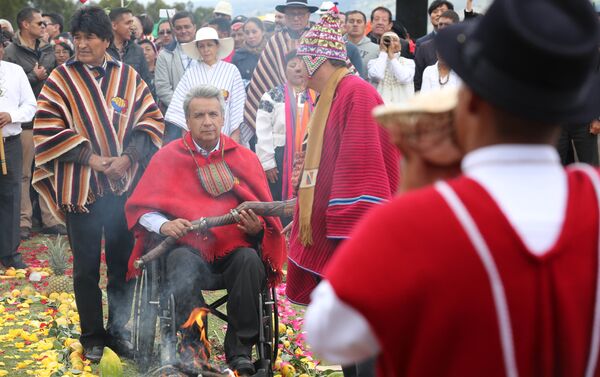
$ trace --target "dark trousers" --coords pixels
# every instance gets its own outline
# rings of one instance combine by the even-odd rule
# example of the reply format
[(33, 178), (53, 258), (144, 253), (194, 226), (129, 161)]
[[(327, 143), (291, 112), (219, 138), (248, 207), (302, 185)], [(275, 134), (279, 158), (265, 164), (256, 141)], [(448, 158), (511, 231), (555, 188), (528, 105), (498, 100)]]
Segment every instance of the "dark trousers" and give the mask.
[(375, 368), (376, 361), (376, 357), (369, 359), (357, 364), (350, 366), (342, 367), (344, 377), (374, 377), (376, 373), (376, 366)]
[(257, 342), (260, 322), (258, 297), (265, 281), (265, 270), (262, 262), (256, 251), (250, 248), (239, 248), (212, 263), (207, 262), (192, 248), (182, 246), (171, 251), (167, 258), (167, 279), (171, 292), (174, 296), (176, 305), (176, 318), (177, 328), (181, 327), (194, 308), (206, 306), (200, 290), (207, 288), (206, 277), (208, 273), (221, 274), (229, 296), (227, 304), (227, 311), (229, 319), (224, 344), (225, 353), (228, 363), (237, 356), (251, 356), (252, 345)]
[[(76, 304), (80, 316), (81, 334), (80, 341), (85, 348), (108, 343), (110, 336), (115, 337), (130, 338), (125, 326), (130, 319), (134, 280), (126, 282), (126, 276), (128, 261), (134, 242), (132, 234), (128, 231), (124, 211), (126, 197), (107, 194), (88, 206), (89, 213), (67, 213), (67, 230), (73, 254), (73, 273)], [(108, 308), (108, 319), (105, 331), (103, 324), (102, 293), (99, 285), (102, 240), (104, 235), (108, 282), (107, 286)]]
[(282, 186), (283, 168), (283, 164), (285, 148), (283, 147), (276, 147), (274, 151), (275, 151), (275, 160), (277, 169), (279, 173), (277, 177), (277, 181), (274, 183), (269, 182), (269, 187), (274, 201), (280, 201), (282, 198)]
[[(599, 161), (597, 135), (591, 134), (589, 131), (589, 124), (572, 124), (570, 125), (563, 125), (561, 128), (561, 132), (557, 147), (558, 151), (560, 155), (562, 164), (565, 165), (575, 162), (574, 151), (577, 155), (578, 161), (598, 166)], [(573, 142), (575, 150), (573, 151), (571, 142)]]
[(20, 209), (22, 166), (22, 147), (19, 137), (11, 137), (6, 139), (4, 146), (7, 169), (7, 175), (3, 175), (0, 169), (0, 261), (8, 260), (17, 256), (17, 251), (20, 241), (19, 225), (20, 217)]

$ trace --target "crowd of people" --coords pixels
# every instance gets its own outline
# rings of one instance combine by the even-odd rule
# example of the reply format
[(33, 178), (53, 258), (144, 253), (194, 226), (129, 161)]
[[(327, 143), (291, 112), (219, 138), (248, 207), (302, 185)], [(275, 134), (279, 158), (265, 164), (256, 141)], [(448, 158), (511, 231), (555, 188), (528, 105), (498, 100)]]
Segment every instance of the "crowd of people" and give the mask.
[[(21, 9), (13, 23), (0, 19), (0, 262), (4, 267), (27, 268), (17, 249), (38, 228), (43, 234), (67, 234), (72, 251), (75, 298), (81, 322), (81, 341), (88, 359), (98, 362), (106, 345), (127, 358), (134, 353), (128, 326), (136, 271), (132, 263), (161, 235), (180, 239), (165, 261), (169, 288), (178, 302), (175, 320), (179, 328), (195, 307), (202, 307), (203, 270), (223, 275), (229, 295), (225, 356), (230, 368), (241, 376), (255, 374), (251, 348), (259, 336), (258, 295), (264, 282), (280, 283), (286, 262), (286, 294), (292, 302), (310, 306), (306, 318), (310, 342), (321, 355), (343, 366), (344, 376), (398, 375), (480, 375), (496, 369), (496, 375), (533, 375), (537, 370), (596, 371), (597, 348), (586, 358), (589, 345), (600, 343), (598, 284), (598, 202), (600, 186), (596, 172), (584, 168), (566, 173), (561, 166), (576, 161), (597, 165), (600, 103), (598, 5), (591, 7), (588, 0), (574, 0), (564, 4), (550, 0), (496, 0), (484, 16), (473, 11), (473, 0), (467, 0), (462, 19), (449, 0), (433, 0), (428, 8), (431, 33), (416, 37), (382, 5), (367, 12), (327, 1), (316, 7), (305, 0), (286, 0), (265, 17), (236, 16), (230, 2), (218, 1), (209, 20), (198, 20), (187, 10), (156, 22), (146, 14), (137, 15), (127, 8), (104, 9), (81, 5), (65, 30), (63, 16), (30, 7)], [(250, 210), (241, 212), (236, 223), (203, 233), (191, 232), (193, 219), (224, 214), (244, 201), (296, 200), (293, 218), (260, 217)], [(100, 262), (103, 249), (107, 266), (108, 322), (103, 320)], [(567, 260), (550, 266), (544, 262), (561, 251)], [(490, 353), (474, 362), (472, 355), (485, 345)], [(583, 218), (589, 222), (577, 232), (571, 223)], [(463, 177), (431, 186), (438, 179), (459, 176)], [(548, 17), (541, 26), (535, 13)], [(572, 287), (582, 294), (569, 298)]]

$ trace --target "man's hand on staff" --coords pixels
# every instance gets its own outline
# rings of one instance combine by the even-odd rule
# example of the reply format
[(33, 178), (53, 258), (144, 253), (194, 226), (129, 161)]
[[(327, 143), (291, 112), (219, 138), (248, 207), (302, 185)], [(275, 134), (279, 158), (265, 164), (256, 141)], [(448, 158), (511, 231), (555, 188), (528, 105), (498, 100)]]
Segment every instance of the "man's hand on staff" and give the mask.
[(8, 124), (12, 123), (12, 119), (9, 113), (7, 112), (0, 112), (0, 129)]
[(180, 238), (189, 232), (193, 225), (189, 220), (179, 218), (174, 220), (165, 222), (160, 229), (160, 233), (163, 235), (176, 238)]
[(131, 162), (128, 156), (123, 155), (119, 157), (113, 157), (109, 158), (109, 163), (107, 168), (103, 173), (108, 176), (109, 179), (114, 180), (118, 180), (122, 178), (131, 165)]
[(274, 183), (277, 181), (279, 172), (278, 173), (278, 169), (276, 167), (265, 171), (267, 178), (270, 183)]
[(94, 171), (99, 172), (104, 172), (108, 167), (110, 165), (109, 160), (107, 157), (103, 157), (96, 154), (92, 154), (89, 159), (88, 164)]
[(255, 235), (259, 233), (263, 228), (262, 224), (260, 220), (256, 214), (251, 210), (246, 211), (245, 209), (240, 212), (240, 220), (237, 227), (249, 235)]

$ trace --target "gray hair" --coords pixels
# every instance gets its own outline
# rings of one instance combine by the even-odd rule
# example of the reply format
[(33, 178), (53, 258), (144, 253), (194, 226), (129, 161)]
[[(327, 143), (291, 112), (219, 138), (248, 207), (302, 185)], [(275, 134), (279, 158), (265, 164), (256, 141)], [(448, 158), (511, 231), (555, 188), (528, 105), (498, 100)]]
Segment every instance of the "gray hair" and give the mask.
[(183, 106), (185, 114), (186, 120), (189, 116), (189, 106), (192, 100), (196, 98), (215, 98), (219, 101), (221, 110), (221, 114), (224, 115), (225, 111), (225, 101), (221, 90), (211, 85), (202, 84), (191, 89), (186, 96), (184, 100)]

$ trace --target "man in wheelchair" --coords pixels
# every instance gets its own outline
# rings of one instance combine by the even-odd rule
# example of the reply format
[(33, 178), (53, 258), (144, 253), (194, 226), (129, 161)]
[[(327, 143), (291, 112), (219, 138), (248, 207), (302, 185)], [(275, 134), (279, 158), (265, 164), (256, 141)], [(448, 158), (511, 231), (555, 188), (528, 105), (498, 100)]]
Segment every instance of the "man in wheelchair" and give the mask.
[(191, 90), (183, 104), (189, 131), (183, 138), (172, 142), (157, 152), (126, 205), (128, 226), (136, 233), (136, 244), (130, 260), (129, 277), (136, 275), (133, 263), (148, 247), (148, 242), (152, 233), (178, 238), (177, 246), (166, 257), (168, 287), (175, 297), (177, 329), (181, 327), (194, 308), (205, 306), (201, 292), (207, 270), (222, 275), (229, 296), (227, 306), (229, 320), (224, 346), (228, 365), (240, 375), (253, 375), (254, 371), (251, 355), (252, 345), (257, 341), (260, 323), (258, 296), (267, 278), (272, 284), (280, 279), (282, 265), (285, 258), (285, 247), (279, 219), (271, 217), (261, 218), (251, 211), (240, 211), (239, 223), (214, 228), (204, 233), (190, 232), (191, 221), (202, 217), (221, 216), (245, 201), (272, 201), (264, 171), (256, 155), (220, 132), (224, 121), (224, 100), (220, 90), (210, 85), (202, 85)]

